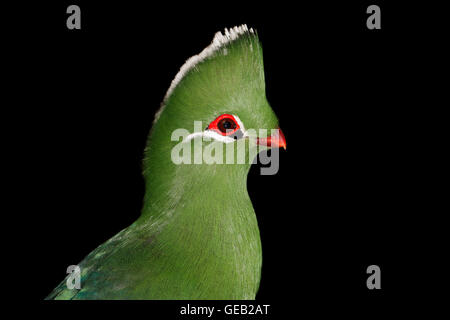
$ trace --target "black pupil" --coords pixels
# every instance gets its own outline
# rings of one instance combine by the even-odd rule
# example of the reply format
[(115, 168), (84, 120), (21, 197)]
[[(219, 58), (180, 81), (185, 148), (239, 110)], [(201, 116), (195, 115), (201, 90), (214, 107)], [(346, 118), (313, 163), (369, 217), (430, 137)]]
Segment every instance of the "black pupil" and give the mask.
[(225, 129), (230, 129), (232, 125), (230, 121), (225, 121), (223, 126), (224, 126)]
[(221, 132), (225, 132), (228, 130), (232, 130), (236, 128), (236, 125), (232, 120), (228, 119), (223, 119), (218, 123), (218, 127)]

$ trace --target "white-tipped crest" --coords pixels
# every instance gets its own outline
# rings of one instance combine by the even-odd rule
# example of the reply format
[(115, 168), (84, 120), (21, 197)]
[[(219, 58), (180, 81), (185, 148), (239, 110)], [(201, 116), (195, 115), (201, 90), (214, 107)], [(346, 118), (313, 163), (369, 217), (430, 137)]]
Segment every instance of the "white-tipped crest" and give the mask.
[(242, 35), (246, 33), (254, 33), (254, 30), (252, 28), (248, 29), (246, 24), (240, 26), (236, 26), (230, 29), (225, 28), (223, 35), (220, 31), (216, 33), (210, 45), (205, 48), (202, 52), (189, 58), (182, 66), (171, 83), (171, 84), (165, 96), (160, 109), (155, 113), (154, 123), (158, 120), (160, 115), (164, 108), (168, 99), (176, 87), (188, 72), (192, 69), (199, 63), (212, 55), (227, 44), (233, 41), (238, 38)]

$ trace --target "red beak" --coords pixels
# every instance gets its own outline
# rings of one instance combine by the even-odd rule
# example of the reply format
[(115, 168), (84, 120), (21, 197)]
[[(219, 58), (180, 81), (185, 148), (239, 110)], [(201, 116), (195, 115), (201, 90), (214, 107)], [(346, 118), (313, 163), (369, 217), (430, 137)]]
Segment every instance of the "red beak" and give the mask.
[(270, 136), (271, 137), (263, 138), (257, 138), (257, 144), (260, 145), (274, 147), (280, 148), (281, 147), (285, 149), (286, 151), (286, 142), (285, 137), (282, 131), (278, 128), (275, 133)]

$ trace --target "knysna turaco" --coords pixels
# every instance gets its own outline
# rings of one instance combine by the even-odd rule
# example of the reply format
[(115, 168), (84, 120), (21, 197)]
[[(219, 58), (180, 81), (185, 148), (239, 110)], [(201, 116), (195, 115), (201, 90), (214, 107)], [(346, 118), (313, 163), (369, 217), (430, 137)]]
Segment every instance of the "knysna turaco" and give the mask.
[[(198, 141), (202, 147), (244, 144), (247, 156), (252, 148), (286, 147), (282, 133), (270, 135), (272, 129), (278, 129), (278, 120), (266, 99), (262, 47), (255, 32), (243, 25), (215, 35), (212, 43), (199, 54), (190, 58), (181, 68), (172, 83), (155, 118), (145, 151), (144, 168), (146, 190), (142, 212), (138, 220), (91, 252), (79, 265), (81, 272), (81, 289), (68, 289), (65, 279), (46, 299), (254, 299), (258, 289), (261, 275), (262, 255), (258, 223), (245, 185), (252, 158), (240, 164), (175, 163), (172, 158), (172, 149), (181, 142), (194, 145)], [(195, 121), (202, 121), (204, 127), (184, 140), (172, 141), (171, 136), (175, 129), (184, 128), (192, 131)], [(250, 129), (268, 129), (266, 135), (252, 136), (248, 133)], [(192, 149), (192, 158), (198, 157), (202, 150)]]

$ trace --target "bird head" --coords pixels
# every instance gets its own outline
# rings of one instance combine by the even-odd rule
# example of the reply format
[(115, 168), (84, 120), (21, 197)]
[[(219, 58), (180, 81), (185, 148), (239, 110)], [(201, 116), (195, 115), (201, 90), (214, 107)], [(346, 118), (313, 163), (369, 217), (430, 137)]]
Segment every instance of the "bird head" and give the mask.
[[(200, 53), (187, 60), (173, 80), (162, 103), (161, 109), (157, 112), (147, 145), (144, 163), (144, 174), (148, 180), (156, 179), (150, 175), (155, 172), (163, 173), (167, 176), (176, 176), (176, 171), (191, 172), (193, 177), (217, 175), (220, 170), (239, 170), (246, 175), (255, 155), (260, 151), (269, 148), (287, 147), (284, 137), (279, 129), (278, 120), (266, 98), (262, 46), (255, 31), (243, 25), (216, 34), (211, 44)], [(209, 162), (205, 161), (205, 152), (217, 159), (218, 150), (230, 148), (235, 149), (231, 166), (227, 161), (225, 150), (219, 156), (223, 161)], [(180, 155), (181, 150), (185, 151), (189, 163), (173, 160), (174, 156)], [(242, 149), (245, 155), (243, 161), (236, 160)], [(181, 130), (179, 135), (173, 134)]]

